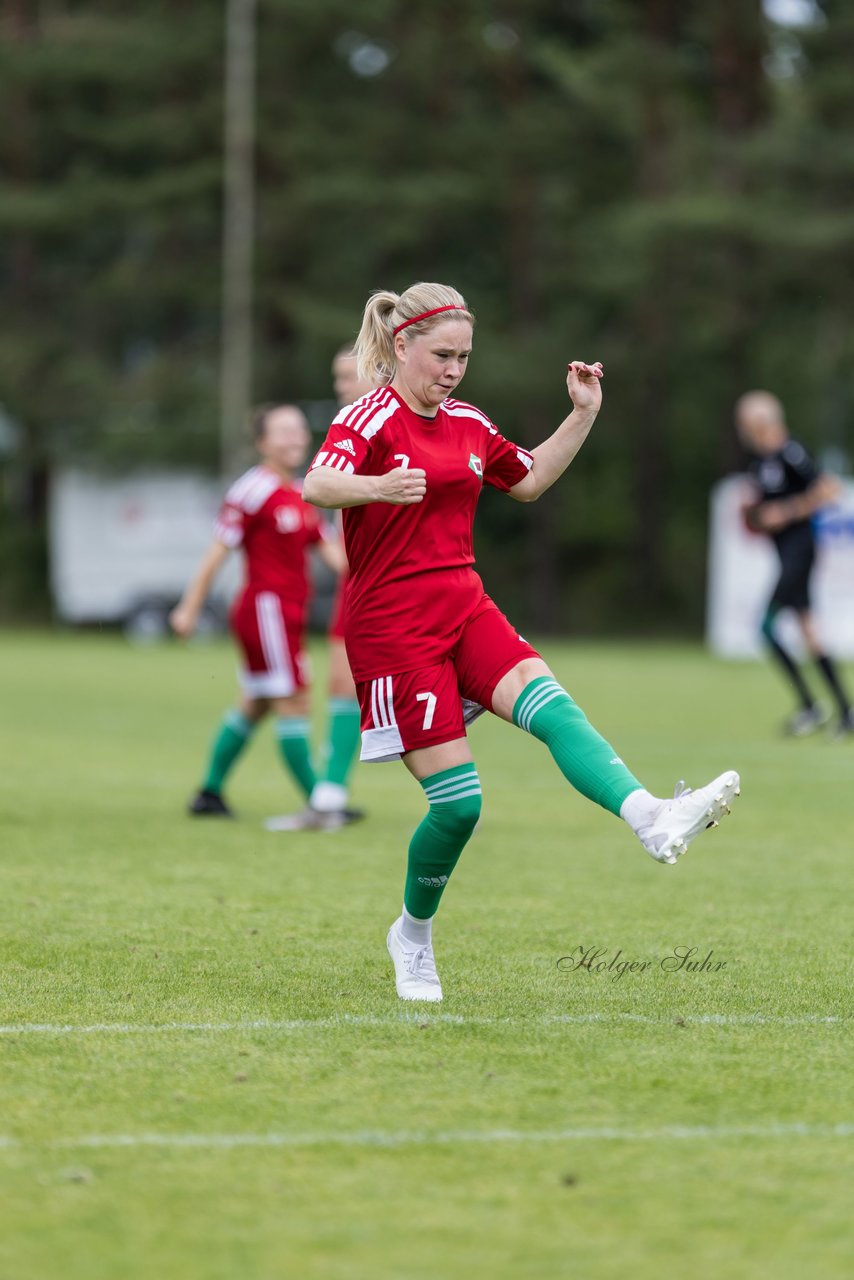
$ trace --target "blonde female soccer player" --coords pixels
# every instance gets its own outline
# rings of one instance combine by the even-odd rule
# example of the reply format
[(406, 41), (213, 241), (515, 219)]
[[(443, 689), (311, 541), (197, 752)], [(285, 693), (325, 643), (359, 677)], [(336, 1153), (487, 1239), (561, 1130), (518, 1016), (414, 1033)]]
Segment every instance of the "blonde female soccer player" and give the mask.
[(387, 943), (394, 965), (398, 995), (403, 999), (436, 1001), (443, 998), (432, 949), (432, 919), (456, 863), (477, 822), (481, 806), (481, 786), (465, 732), (466, 715), (481, 707), (542, 740), (566, 779), (585, 796), (626, 821), (655, 860), (672, 864), (703, 829), (716, 823), (740, 788), (738, 774), (729, 770), (701, 789), (667, 800), (651, 796), (589, 722), (543, 661), (487, 596), (473, 566), (472, 527), (477, 501), (486, 482), (521, 502), (534, 501), (562, 476), (588, 435), (601, 405), (602, 364), (573, 360), (567, 367), (567, 388), (574, 408), (549, 438), (530, 452), (506, 440), (482, 411), (453, 396), (471, 356), (474, 318), (461, 294), (446, 285), (418, 283), (399, 295), (384, 290), (369, 297), (356, 347), (360, 373), (378, 387), (338, 413), (305, 479), (304, 498), (324, 508), (343, 508), (344, 539), (350, 568), (345, 639), (361, 707), (362, 760), (402, 760), (425, 793), (430, 808), (410, 842), (402, 915), (389, 928)]

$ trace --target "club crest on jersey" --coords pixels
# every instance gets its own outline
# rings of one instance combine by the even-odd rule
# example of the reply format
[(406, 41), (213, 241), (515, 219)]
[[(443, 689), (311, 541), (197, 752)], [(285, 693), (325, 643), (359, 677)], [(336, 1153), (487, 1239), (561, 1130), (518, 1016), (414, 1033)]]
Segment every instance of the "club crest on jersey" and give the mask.
[(474, 473), (476, 475), (481, 478), (483, 477), (482, 462), (480, 458), (475, 454), (471, 452), (468, 466)]
[(334, 447), (355, 457), (355, 449), (352, 441), (348, 439), (344, 439), (344, 440), (337, 442)]
[(286, 534), (295, 532), (302, 527), (302, 516), (299, 510), (292, 506), (281, 506), (276, 509), (275, 518), (277, 529), (279, 533)]

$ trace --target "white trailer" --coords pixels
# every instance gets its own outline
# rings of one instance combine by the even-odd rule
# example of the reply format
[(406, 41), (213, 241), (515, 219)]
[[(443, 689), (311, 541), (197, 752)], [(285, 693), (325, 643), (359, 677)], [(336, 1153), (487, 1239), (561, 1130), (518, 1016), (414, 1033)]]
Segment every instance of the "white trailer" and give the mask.
[[(222, 482), (191, 472), (139, 472), (119, 477), (100, 475), (76, 468), (57, 472), (52, 479), (49, 506), (50, 584), (57, 614), (62, 620), (78, 624), (98, 622), (122, 623), (134, 638), (158, 638), (168, 631), (167, 612), (176, 603), (213, 536), (213, 523), (224, 489)], [(230, 600), (240, 580), (239, 556), (232, 556), (220, 576), (199, 629), (210, 630), (221, 626)]]

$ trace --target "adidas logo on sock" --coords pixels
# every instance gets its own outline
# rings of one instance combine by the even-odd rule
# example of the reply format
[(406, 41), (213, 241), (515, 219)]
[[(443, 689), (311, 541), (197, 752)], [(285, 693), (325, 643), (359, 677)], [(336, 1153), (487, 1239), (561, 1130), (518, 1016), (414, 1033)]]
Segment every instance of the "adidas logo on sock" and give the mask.
[(355, 457), (355, 449), (351, 440), (346, 439), (336, 443), (334, 447)]
[(423, 885), (431, 887), (441, 887), (448, 883), (448, 876), (443, 875), (436, 877), (418, 877), (418, 882)]
[(616, 756), (609, 761), (610, 765), (624, 765), (624, 761), (619, 757)]

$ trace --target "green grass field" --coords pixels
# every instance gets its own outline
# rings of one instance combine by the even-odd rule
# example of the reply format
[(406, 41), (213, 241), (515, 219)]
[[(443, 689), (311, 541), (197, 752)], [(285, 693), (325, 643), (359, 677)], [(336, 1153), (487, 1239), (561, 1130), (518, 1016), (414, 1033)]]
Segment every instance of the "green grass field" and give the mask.
[[(744, 791), (732, 818), (700, 840), (674, 869), (654, 864), (620, 823), (567, 790), (541, 745), (492, 719), (471, 732), (485, 791), (485, 817), (452, 882), (434, 934), (446, 999), (438, 1015), (399, 1005), (383, 940), (400, 902), (406, 841), (422, 810), (421, 794), (399, 765), (362, 768), (355, 790), (370, 820), (337, 834), (268, 835), (263, 817), (296, 807), (296, 795), (280, 773), (269, 728), (262, 731), (232, 780), (237, 823), (194, 823), (182, 813), (216, 719), (233, 697), (233, 653), (225, 646), (132, 650), (114, 636), (0, 636), (0, 799), (2, 960), (0, 1174), (0, 1275), (15, 1280), (203, 1280), (521, 1277), (574, 1280), (849, 1277), (852, 1120), (850, 985), (853, 743), (779, 741), (774, 732), (788, 705), (774, 675), (759, 665), (718, 664), (691, 647), (544, 646), (555, 671), (650, 789), (669, 794), (678, 778), (701, 783), (728, 766), (741, 770)], [(581, 945), (653, 964), (623, 977), (558, 967)], [(683, 945), (725, 968), (667, 973), (658, 962)]]

